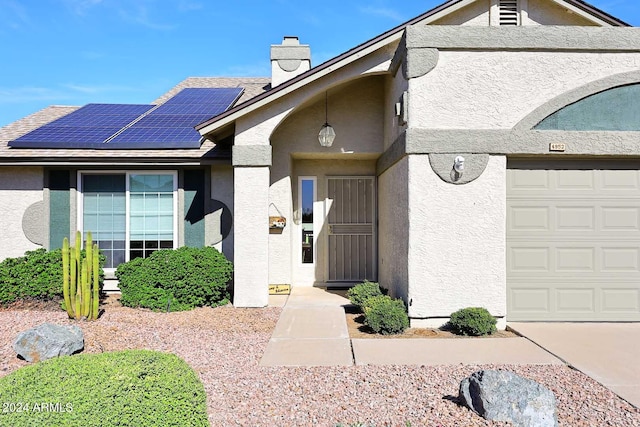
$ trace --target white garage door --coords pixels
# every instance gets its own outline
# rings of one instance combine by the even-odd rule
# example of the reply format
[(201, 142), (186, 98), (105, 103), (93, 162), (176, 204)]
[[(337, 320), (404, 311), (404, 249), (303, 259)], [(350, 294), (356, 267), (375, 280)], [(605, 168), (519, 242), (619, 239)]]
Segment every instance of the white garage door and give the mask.
[(640, 170), (640, 163), (607, 161), (591, 162), (557, 162), (553, 164), (539, 162), (509, 161), (507, 177), (507, 318), (511, 321), (537, 320), (564, 321), (640, 321)]

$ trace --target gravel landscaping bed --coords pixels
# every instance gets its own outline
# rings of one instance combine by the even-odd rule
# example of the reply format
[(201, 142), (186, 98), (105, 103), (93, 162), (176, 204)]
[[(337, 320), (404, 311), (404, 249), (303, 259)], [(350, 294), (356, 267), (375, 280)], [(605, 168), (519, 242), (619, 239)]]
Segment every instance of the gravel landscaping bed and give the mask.
[(0, 377), (28, 364), (17, 358), (12, 348), (12, 341), (19, 332), (45, 322), (78, 324), (85, 332), (85, 353), (94, 353), (124, 349), (143, 348), (171, 352), (180, 356), (198, 372), (207, 392), (209, 420), (212, 426), (327, 426), (365, 422), (381, 426), (405, 426), (407, 421), (413, 426), (490, 426), (507, 424), (488, 422), (455, 403), (459, 382), (478, 369), (507, 369), (539, 382), (552, 390), (558, 401), (559, 422), (561, 426), (640, 426), (640, 412), (589, 377), (565, 366), (464, 366), (416, 367), (400, 366), (384, 367), (370, 366), (327, 368), (284, 368), (262, 367), (258, 365), (281, 310), (277, 308), (253, 309), (237, 309), (230, 306), (215, 308), (201, 308), (190, 312), (160, 313), (126, 308), (111, 304), (99, 320), (92, 322), (70, 322), (65, 312), (40, 308), (0, 310)]

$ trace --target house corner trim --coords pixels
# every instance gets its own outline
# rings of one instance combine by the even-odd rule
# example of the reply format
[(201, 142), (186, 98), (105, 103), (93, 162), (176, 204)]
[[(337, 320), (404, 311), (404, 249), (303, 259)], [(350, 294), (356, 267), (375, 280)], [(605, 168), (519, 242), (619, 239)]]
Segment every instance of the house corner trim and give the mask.
[(270, 167), (272, 163), (272, 147), (269, 145), (258, 145), (236, 146), (238, 145), (232, 147), (232, 165), (235, 167), (253, 167), (266, 166)]

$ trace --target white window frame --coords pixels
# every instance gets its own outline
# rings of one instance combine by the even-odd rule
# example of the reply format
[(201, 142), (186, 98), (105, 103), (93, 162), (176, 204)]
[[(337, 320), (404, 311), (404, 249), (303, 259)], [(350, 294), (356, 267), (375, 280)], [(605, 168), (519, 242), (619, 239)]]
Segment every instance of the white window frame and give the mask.
[[(173, 225), (173, 247), (178, 248), (178, 172), (175, 170), (79, 170), (77, 173), (77, 215), (76, 222), (81, 235), (84, 236), (84, 226), (83, 215), (84, 195), (82, 187), (82, 175), (125, 175), (125, 262), (130, 261), (130, 179), (130, 175), (172, 175), (173, 179), (173, 210), (174, 214)], [(105, 272), (114, 272), (116, 268), (104, 268)]]
[[(321, 210), (318, 209), (317, 198), (318, 191), (317, 182), (317, 176), (298, 176), (298, 209), (300, 213), (300, 224), (296, 239), (298, 242), (297, 246), (298, 248), (298, 264), (304, 267), (311, 267), (315, 268), (317, 261), (317, 255), (318, 235), (320, 228), (318, 227), (319, 221), (318, 221), (322, 214)], [(302, 181), (313, 181), (313, 247), (312, 245), (313, 252), (313, 259), (312, 263), (304, 263), (302, 256), (302, 240), (301, 238), (303, 229), (302, 222)]]

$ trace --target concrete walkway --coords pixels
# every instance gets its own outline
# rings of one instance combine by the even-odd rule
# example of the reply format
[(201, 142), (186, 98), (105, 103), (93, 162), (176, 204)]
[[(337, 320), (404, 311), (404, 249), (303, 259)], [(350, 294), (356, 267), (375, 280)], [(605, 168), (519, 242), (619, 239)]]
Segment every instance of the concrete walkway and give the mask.
[(509, 323), (510, 327), (546, 349), (573, 367), (594, 379), (620, 396), (635, 406), (640, 408), (640, 323)]
[(281, 304), (282, 299), (287, 298), (284, 307), (262, 359), (260, 365), (265, 366), (349, 366), (353, 364), (353, 359), (343, 306), (350, 303), (344, 297), (330, 293), (318, 288), (306, 288), (300, 287), (292, 289), (292, 293), (287, 297), (278, 296), (270, 298), (270, 303), (277, 305)]
[(288, 297), (271, 297), (270, 304), (285, 306), (261, 361), (262, 366), (335, 366), (366, 365), (419, 365), (468, 364), (563, 364), (560, 360), (525, 338), (439, 339), (350, 339), (343, 306), (350, 304), (346, 297), (318, 288), (306, 288), (296, 287)]
[(343, 292), (332, 292), (319, 288), (293, 288), (290, 296), (270, 296), (269, 305), (282, 306), (283, 310), (261, 361), (262, 366), (342, 366), (363, 365), (423, 365), (474, 364), (569, 364), (602, 384), (636, 407), (640, 407), (640, 323), (509, 323), (509, 327), (523, 336), (515, 338), (441, 339), (428, 338), (422, 339), (350, 339), (343, 307), (349, 304)]

